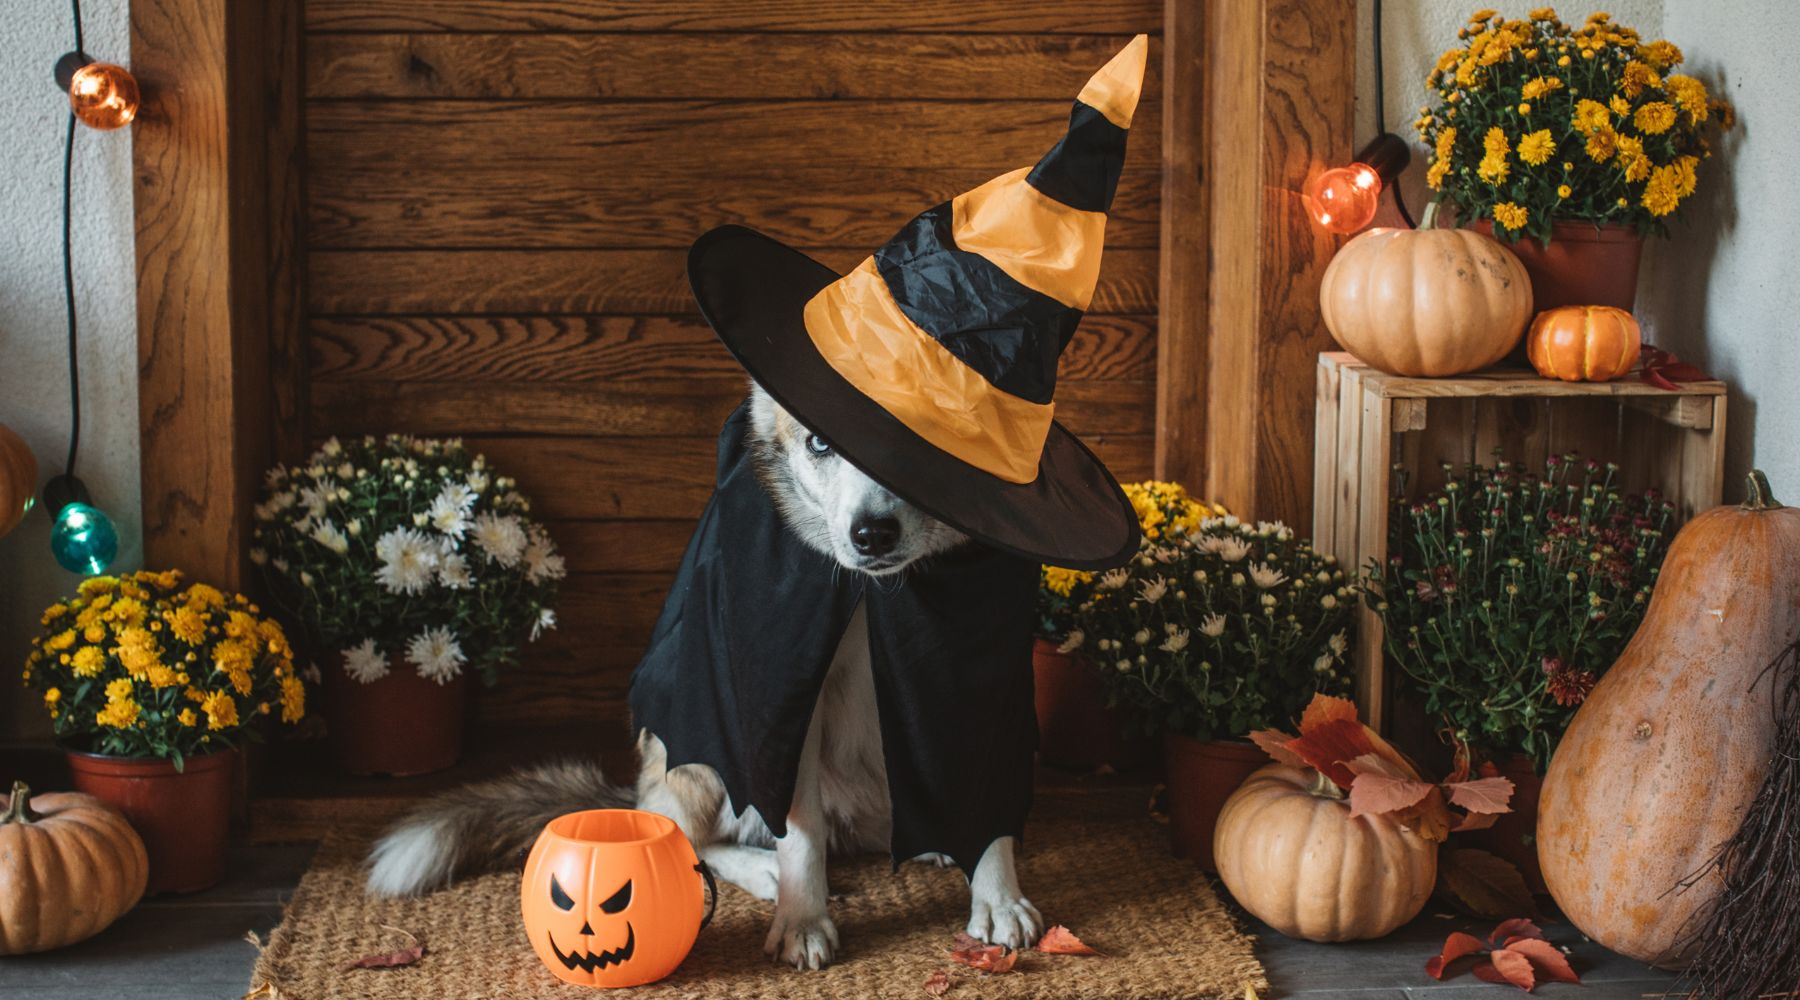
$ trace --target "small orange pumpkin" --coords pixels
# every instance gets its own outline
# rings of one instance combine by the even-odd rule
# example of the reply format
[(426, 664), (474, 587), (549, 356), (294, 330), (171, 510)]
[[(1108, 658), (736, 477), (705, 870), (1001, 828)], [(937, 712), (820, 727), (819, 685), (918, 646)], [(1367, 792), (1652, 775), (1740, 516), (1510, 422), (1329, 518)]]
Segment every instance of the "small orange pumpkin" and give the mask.
[(24, 782), (14, 782), (10, 800), (0, 800), (0, 955), (13, 955), (59, 948), (93, 936), (133, 907), (144, 894), (150, 867), (143, 842), (121, 813), (92, 796), (78, 793), (51, 793), (34, 796)]
[(566, 814), (548, 824), (528, 855), (521, 885), (522, 912), (528, 937), (541, 960), (557, 978), (576, 985), (611, 987), (639, 986), (665, 978), (685, 959), (705, 921), (706, 880), (692, 846), (673, 821), (656, 814), (631, 809), (603, 809)]
[(1641, 349), (1641, 336), (1639, 325), (1630, 313), (1614, 307), (1594, 305), (1571, 305), (1545, 310), (1536, 316), (1527, 335), (1528, 358), (1540, 376), (1567, 381), (1610, 381), (1628, 373), (1636, 363)]
[(33, 454), (22, 439), (5, 425), (0, 425), (0, 537), (4, 536), (16, 527), (33, 504), (38, 470)]

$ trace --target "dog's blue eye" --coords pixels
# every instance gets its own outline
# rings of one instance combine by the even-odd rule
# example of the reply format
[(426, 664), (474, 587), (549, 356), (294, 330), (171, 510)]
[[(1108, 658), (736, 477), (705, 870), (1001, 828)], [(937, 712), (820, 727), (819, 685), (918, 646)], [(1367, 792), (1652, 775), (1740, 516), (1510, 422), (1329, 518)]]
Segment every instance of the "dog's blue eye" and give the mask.
[(808, 437), (806, 443), (809, 450), (815, 455), (822, 456), (831, 452), (831, 445), (818, 435), (814, 434)]

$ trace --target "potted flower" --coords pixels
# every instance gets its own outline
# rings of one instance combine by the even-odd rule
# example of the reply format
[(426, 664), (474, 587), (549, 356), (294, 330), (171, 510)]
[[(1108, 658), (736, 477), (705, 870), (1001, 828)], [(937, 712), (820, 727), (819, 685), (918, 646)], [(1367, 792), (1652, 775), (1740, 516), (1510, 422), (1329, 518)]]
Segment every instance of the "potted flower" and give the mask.
[[(1085, 771), (1106, 765), (1120, 771), (1144, 764), (1152, 749), (1139, 730), (1125, 724), (1100, 670), (1083, 651), (1084, 633), (1075, 621), (1081, 609), (1093, 597), (1095, 575), (1091, 572), (1043, 566), (1037, 603), (1040, 621), (1033, 654), (1035, 703), (1039, 732), (1039, 759), (1053, 766)], [(1170, 533), (1179, 534), (1197, 525), (1205, 517), (1226, 515), (1225, 508), (1192, 500), (1179, 485), (1152, 481), (1122, 486), (1138, 515), (1143, 536), (1139, 557)]]
[(264, 716), (295, 724), (306, 714), (305, 695), (284, 630), (241, 595), (229, 595), (201, 582), (183, 586), (181, 573), (169, 572), (94, 577), (82, 582), (76, 595), (47, 609), (24, 670), (25, 682), (40, 692), (68, 760), (76, 788), (121, 810), (142, 838), (150, 861), (148, 892), (200, 890), (224, 877), (235, 746), (258, 735), (253, 724)]
[(1636, 31), (1595, 12), (1580, 29), (1565, 24), (1546, 6), (1524, 20), (1508, 20), (1482, 9), (1458, 33), (1459, 45), (1443, 53), (1427, 80), (1438, 102), (1421, 110), (1417, 131), (1432, 151), (1426, 182), (1456, 204), (1465, 220), (1509, 243), (1529, 273), (1538, 310), (1571, 304), (1607, 305), (1631, 311), (1643, 234), (1666, 234), (1668, 219), (1696, 188), (1698, 167), (1710, 154), (1708, 131), (1733, 124), (1731, 106), (1711, 98), (1701, 80), (1675, 71), (1684, 56), (1666, 39), (1643, 43)]
[(1617, 467), (1567, 455), (1548, 458), (1542, 477), (1505, 461), (1450, 470), (1445, 487), (1414, 503), (1399, 500), (1388, 565), (1373, 566), (1369, 600), (1384, 621), (1386, 654), (1423, 697), (1426, 710), (1439, 716), (1454, 742), (1495, 763), (1519, 789), (1514, 812), (1484, 834), (1494, 852), (1516, 863), (1530, 884), (1542, 891), (1533, 838), (1540, 777), (1575, 710), (1629, 641), (1644, 613), (1675, 521), (1675, 507), (1652, 492), (1627, 496), (1616, 488)]
[(1224, 800), (1262, 761), (1262, 754), (1244, 736), (1293, 719), (1316, 693), (1340, 694), (1350, 687), (1344, 664), (1354, 592), (1331, 557), (1319, 554), (1280, 523), (1246, 523), (1233, 516), (1185, 517), (1190, 510), (1179, 490), (1150, 489), (1137, 502), (1163, 511), (1167, 525), (1128, 566), (1099, 575), (1079, 616), (1084, 645), (1099, 664), (1114, 698), (1149, 732), (1163, 739), (1172, 839), (1177, 853), (1211, 867), (1213, 828)]
[(353, 773), (419, 774), (447, 767), (460, 755), (470, 672), (492, 685), (500, 667), (514, 663), (521, 647), (555, 624), (553, 605), (564, 565), (545, 529), (528, 517), (529, 505), (510, 478), (495, 474), (482, 455), (469, 453), (460, 442), (391, 437), (326, 442), (305, 466), (270, 470), (267, 499), (257, 509), (252, 561), (264, 567), (275, 599), (321, 673), (331, 739), (339, 764)]

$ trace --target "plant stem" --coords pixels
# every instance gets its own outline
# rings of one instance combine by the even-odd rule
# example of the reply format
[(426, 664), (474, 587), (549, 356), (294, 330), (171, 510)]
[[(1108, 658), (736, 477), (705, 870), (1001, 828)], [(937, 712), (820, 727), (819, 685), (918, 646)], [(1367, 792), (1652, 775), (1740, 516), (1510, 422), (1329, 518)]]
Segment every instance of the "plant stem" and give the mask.
[(29, 803), (31, 792), (25, 782), (15, 780), (6, 811), (0, 814), (0, 825), (15, 823), (32, 823), (41, 818), (39, 814), (32, 810)]
[(1743, 510), (1760, 511), (1778, 509), (1783, 506), (1773, 496), (1771, 487), (1765, 473), (1759, 469), (1753, 469), (1747, 476), (1747, 496), (1740, 506)]

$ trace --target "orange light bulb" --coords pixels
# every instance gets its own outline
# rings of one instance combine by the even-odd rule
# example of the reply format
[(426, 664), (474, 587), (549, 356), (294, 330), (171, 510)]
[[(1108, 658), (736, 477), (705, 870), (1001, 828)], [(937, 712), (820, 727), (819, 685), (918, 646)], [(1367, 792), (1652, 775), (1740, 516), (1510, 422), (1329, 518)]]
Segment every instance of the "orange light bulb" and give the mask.
[(1382, 188), (1381, 176), (1370, 166), (1361, 162), (1322, 171), (1308, 183), (1303, 193), (1304, 203), (1318, 225), (1331, 232), (1348, 234), (1361, 230), (1372, 222), (1376, 213)]
[(88, 63), (75, 71), (70, 79), (69, 90), (72, 111), (79, 121), (96, 130), (113, 130), (129, 124), (136, 116), (139, 106), (139, 89), (134, 77), (121, 66), (104, 63)]

